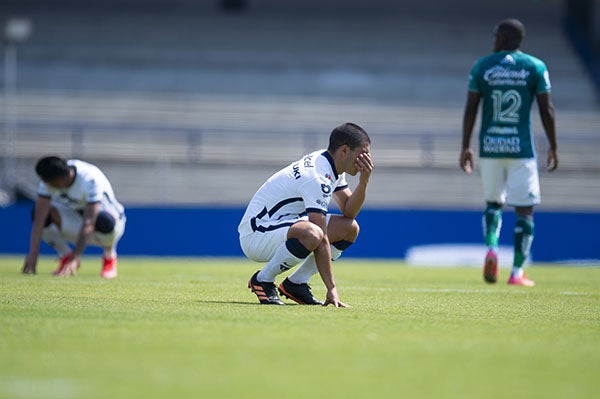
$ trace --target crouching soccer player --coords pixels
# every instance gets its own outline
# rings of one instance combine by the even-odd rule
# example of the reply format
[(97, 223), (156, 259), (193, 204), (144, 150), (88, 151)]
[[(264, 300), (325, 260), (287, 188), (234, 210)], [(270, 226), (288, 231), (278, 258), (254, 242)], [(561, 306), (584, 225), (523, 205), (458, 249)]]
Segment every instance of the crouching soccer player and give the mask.
[[(23, 267), (23, 274), (35, 274), (41, 239), (56, 250), (60, 258), (59, 268), (52, 274), (59, 276), (75, 275), (80, 265), (80, 258), (87, 245), (101, 246), (104, 250), (101, 277), (109, 279), (117, 276), (117, 260), (116, 245), (124, 232), (126, 219), (123, 206), (117, 201), (110, 183), (104, 174), (94, 165), (78, 160), (66, 160), (53, 156), (39, 159), (35, 168), (37, 174), (41, 179), (38, 189), (38, 196), (33, 214), (33, 221), (30, 240), (30, 248)], [(68, 242), (74, 243), (73, 250)]]
[[(366, 131), (354, 123), (346, 123), (335, 128), (330, 135), (328, 148), (312, 152), (271, 176), (259, 189), (250, 202), (238, 227), (241, 247), (247, 257), (258, 262), (267, 262), (263, 268), (250, 277), (248, 286), (257, 296), (261, 304), (283, 305), (275, 285), (276, 276), (300, 264), (298, 268), (279, 285), (279, 293), (300, 304), (348, 307), (338, 296), (332, 264), (358, 237), (359, 227), (355, 219), (365, 200), (367, 187), (373, 168), (370, 153), (370, 139)], [(313, 297), (308, 282), (317, 272), (327, 288), (326, 300), (322, 302)], [(350, 190), (345, 178), (345, 172), (353, 176), (360, 173), (359, 181), (354, 191)], [(328, 206), (332, 197), (341, 211), (341, 215), (328, 215)]]

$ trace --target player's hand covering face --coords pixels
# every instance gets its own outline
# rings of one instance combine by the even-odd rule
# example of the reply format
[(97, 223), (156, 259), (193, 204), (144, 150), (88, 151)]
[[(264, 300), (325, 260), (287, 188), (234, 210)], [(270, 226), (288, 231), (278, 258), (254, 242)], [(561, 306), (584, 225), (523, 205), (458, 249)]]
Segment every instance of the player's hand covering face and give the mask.
[(368, 180), (373, 170), (373, 164), (371, 158), (371, 154), (369, 153), (367, 147), (367, 151), (361, 151), (357, 156), (355, 160), (354, 167), (356, 172), (351, 175), (356, 175), (359, 171), (361, 175), (361, 179), (366, 179)]

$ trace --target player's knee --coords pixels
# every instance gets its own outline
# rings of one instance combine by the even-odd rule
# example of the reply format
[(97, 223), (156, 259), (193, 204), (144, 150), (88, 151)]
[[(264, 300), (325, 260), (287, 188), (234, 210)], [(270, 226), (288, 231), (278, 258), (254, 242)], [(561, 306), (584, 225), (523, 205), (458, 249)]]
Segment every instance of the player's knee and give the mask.
[(308, 248), (311, 252), (315, 250), (323, 241), (325, 237), (323, 230), (318, 226), (314, 224), (310, 223), (307, 228), (304, 229), (300, 238), (300, 240), (306, 248)]
[(94, 230), (100, 233), (104, 234), (108, 234), (114, 231), (116, 221), (113, 216), (108, 213), (104, 211), (100, 211), (97, 218)]
[(313, 223), (309, 222), (301, 222), (291, 227), (288, 233), (288, 239), (296, 238), (311, 252), (315, 250), (322, 243), (325, 238), (325, 234), (321, 228), (317, 225)]
[(360, 231), (360, 227), (357, 221), (353, 220), (350, 226), (348, 233), (347, 240), (351, 241), (355, 241)]
[(344, 217), (342, 225), (338, 225), (338, 230), (341, 234), (338, 236), (336, 233), (336, 237), (338, 237), (342, 240), (354, 242), (357, 238), (360, 231), (360, 227), (358, 223), (355, 219), (345, 218)]
[(305, 239), (307, 247), (312, 250), (316, 249), (323, 241), (325, 239), (325, 235), (322, 229), (315, 225), (307, 232)]

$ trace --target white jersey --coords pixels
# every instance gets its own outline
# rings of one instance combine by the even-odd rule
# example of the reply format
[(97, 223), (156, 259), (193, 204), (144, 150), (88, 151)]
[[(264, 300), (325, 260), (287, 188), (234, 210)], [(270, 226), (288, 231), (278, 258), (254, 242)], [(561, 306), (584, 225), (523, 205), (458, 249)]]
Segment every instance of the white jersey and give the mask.
[(255, 231), (263, 232), (289, 226), (299, 218), (311, 212), (319, 212), (326, 215), (333, 192), (349, 187), (344, 174), (338, 175), (331, 155), (325, 150), (318, 150), (306, 155), (301, 159), (292, 163), (269, 178), (259, 189), (251, 200), (238, 227), (240, 235), (250, 234)]
[(124, 211), (123, 206), (117, 201), (110, 183), (104, 174), (95, 166), (89, 163), (78, 160), (67, 160), (67, 164), (75, 168), (75, 178), (71, 186), (63, 189), (58, 189), (50, 186), (41, 180), (38, 189), (38, 195), (49, 198), (53, 201), (60, 203), (81, 214), (88, 203), (100, 203), (101, 208), (117, 216), (121, 216)]

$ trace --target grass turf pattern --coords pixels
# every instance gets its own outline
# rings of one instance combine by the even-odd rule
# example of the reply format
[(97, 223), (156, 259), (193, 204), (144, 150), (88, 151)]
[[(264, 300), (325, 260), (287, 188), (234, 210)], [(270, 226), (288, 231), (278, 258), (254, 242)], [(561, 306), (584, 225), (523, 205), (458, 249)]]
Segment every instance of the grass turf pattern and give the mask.
[[(41, 259), (36, 276), (20, 275), (21, 258), (1, 257), (0, 262), (0, 398), (244, 398), (256, 396), (295, 398), (588, 398), (600, 393), (600, 267), (563, 267), (535, 265), (527, 270), (538, 286), (531, 288), (506, 286), (509, 271), (502, 269), (498, 285), (484, 284), (480, 269), (410, 267), (398, 262), (343, 260), (334, 263), (340, 299), (354, 307), (346, 309), (300, 306), (284, 299), (286, 306), (261, 306), (245, 284), (260, 265), (241, 259), (121, 258), (118, 279), (106, 282), (99, 277), (100, 259), (84, 258), (78, 276), (60, 279), (49, 275), (56, 265), (50, 257)], [(324, 300), (325, 290), (317, 275), (311, 283), (316, 297)]]

